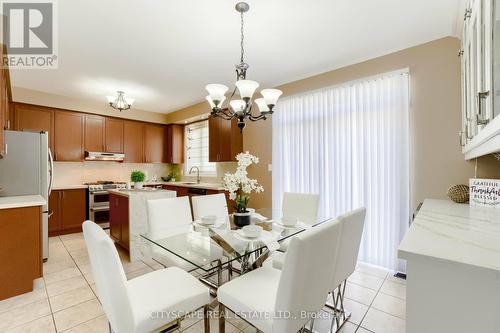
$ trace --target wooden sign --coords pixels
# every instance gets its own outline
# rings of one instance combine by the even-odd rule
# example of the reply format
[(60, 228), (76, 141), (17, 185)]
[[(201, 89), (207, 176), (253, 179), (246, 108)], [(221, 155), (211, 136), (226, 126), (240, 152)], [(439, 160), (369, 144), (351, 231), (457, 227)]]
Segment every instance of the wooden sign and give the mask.
[(496, 208), (500, 208), (500, 179), (469, 179), (470, 197), (469, 201), (471, 206), (483, 206)]

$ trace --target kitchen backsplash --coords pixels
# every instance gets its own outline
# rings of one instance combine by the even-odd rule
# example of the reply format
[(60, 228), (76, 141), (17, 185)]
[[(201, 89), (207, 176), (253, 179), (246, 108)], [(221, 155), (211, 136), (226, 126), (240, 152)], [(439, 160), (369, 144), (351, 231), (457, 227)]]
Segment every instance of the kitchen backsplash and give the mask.
[[(54, 186), (76, 185), (101, 180), (120, 181), (125, 182), (129, 181), (131, 171), (136, 170), (141, 170), (146, 173), (146, 181), (152, 181), (154, 177), (160, 182), (162, 176), (166, 176), (174, 169), (181, 172), (181, 179), (188, 180), (196, 179), (196, 175), (188, 176), (190, 175), (183, 176), (183, 165), (178, 165), (177, 168), (169, 164), (152, 164), (130, 163), (104, 162), (105, 161), (93, 162), (54, 162)], [(227, 163), (217, 163), (217, 175), (214, 177), (201, 177), (203, 182), (212, 183), (220, 183), (225, 172), (234, 172), (237, 163), (229, 162)]]

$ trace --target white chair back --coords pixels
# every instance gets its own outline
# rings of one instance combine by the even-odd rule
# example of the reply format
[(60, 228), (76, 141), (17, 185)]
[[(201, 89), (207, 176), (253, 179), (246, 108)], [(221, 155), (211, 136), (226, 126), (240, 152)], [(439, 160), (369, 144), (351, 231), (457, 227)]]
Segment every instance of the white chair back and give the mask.
[(161, 238), (170, 236), (172, 227), (185, 226), (192, 223), (191, 210), (189, 201), (189, 197), (185, 196), (186, 197), (180, 197), (148, 200), (147, 203), (148, 222), (149, 234), (154, 237)]
[(366, 212), (366, 208), (359, 208), (340, 216), (337, 218), (342, 227), (342, 234), (340, 240), (338, 252), (338, 259), (335, 264), (334, 277), (332, 286), (332, 290), (338, 286), (354, 272), (356, 265), (363, 231)]
[(120, 261), (118, 253), (111, 239), (101, 227), (91, 221), (85, 221), (83, 224), (83, 232), (85, 241), (88, 251), (93, 276), (96, 284), (97, 292), (105, 313), (110, 323), (112, 328), (115, 332), (126, 333), (133, 332), (135, 326), (134, 323), (133, 314), (126, 286), (127, 279)]
[(277, 293), (275, 309), (276, 313), (287, 313), (298, 317), (294, 319), (276, 319), (273, 323), (273, 332), (282, 333), (296, 332), (309, 320), (300, 317), (301, 312), (315, 313), (321, 310), (324, 305), (326, 296), (330, 288), (333, 275), (334, 266), (324, 264), (337, 258), (337, 249), (341, 232), (341, 225), (336, 221), (332, 220), (307, 230), (292, 238), (285, 259)]
[(193, 210), (193, 214), (194, 220), (198, 220), (202, 218), (200, 217), (211, 215), (217, 216), (218, 219), (225, 219), (229, 216), (227, 204), (226, 197), (224, 193), (215, 194), (202, 196), (195, 196), (191, 197), (192, 204)]
[(283, 198), (282, 208), (283, 216), (297, 217), (300, 221), (311, 225), (316, 223), (318, 218), (319, 199), (319, 195), (315, 194), (295, 193), (285, 192)]

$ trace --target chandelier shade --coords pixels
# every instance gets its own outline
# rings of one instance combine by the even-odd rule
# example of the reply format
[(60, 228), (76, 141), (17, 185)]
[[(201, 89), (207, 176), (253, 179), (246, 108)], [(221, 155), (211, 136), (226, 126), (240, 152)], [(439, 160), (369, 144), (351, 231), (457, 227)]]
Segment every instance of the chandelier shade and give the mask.
[(125, 93), (122, 91), (117, 91), (117, 95), (115, 96), (106, 96), (106, 98), (108, 102), (111, 107), (120, 111), (126, 110), (130, 109), (135, 100), (131, 98), (127, 98), (125, 97)]
[[(238, 2), (235, 7), (236, 11), (240, 13), (241, 19), (241, 39), (240, 43), (241, 49), (240, 63), (236, 65), (236, 80), (235, 87), (229, 97), (228, 106), (224, 107), (225, 95), (230, 88), (222, 84), (208, 84), (205, 88), (209, 95), (205, 98), (209, 104), (212, 111), (211, 116), (230, 120), (234, 118), (238, 118), (238, 126), (242, 131), (245, 126), (245, 120), (255, 121), (264, 120), (273, 113), (273, 109), (282, 93), (279, 89), (264, 89), (260, 92), (263, 98), (254, 99), (259, 112), (256, 114), (252, 112), (253, 103), (252, 99), (259, 85), (256, 81), (246, 79), (247, 73), (249, 66), (244, 60), (244, 15), (249, 9), (249, 5), (244, 2)], [(240, 98), (233, 99), (237, 91)]]

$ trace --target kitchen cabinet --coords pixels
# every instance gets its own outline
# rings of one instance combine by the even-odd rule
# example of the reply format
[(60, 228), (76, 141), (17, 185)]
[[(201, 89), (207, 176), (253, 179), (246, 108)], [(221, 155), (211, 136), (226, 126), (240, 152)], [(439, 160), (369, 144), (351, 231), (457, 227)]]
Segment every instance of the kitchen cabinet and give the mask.
[(0, 209), (0, 261), (2, 267), (0, 277), (0, 300), (6, 299), (15, 296), (29, 292), (33, 290), (33, 280), (43, 276), (42, 253), (42, 237), (41, 206), (28, 207), (5, 209)]
[(144, 124), (144, 163), (161, 163), (165, 162), (165, 127), (161, 125), (151, 124)]
[(82, 230), (81, 225), (86, 219), (86, 193), (85, 189), (68, 189), (64, 190), (53, 190), (49, 198), (49, 209), (52, 214), (49, 219), (49, 236), (52, 236), (83, 231)]
[(57, 161), (82, 161), (84, 158), (84, 120), (85, 114), (77, 112), (64, 111), (56, 110), (54, 114), (54, 136), (55, 142), (54, 159)]
[(241, 132), (237, 125), (237, 119), (233, 119), (230, 121), (217, 117), (209, 116), (209, 162), (224, 162), (235, 161), (235, 156), (243, 150), (243, 137)]
[(48, 132), (49, 140), (49, 147), (53, 153), (54, 149), (54, 133), (53, 128), (54, 114), (54, 110), (49, 108), (20, 103), (13, 103), (14, 115), (14, 130), (21, 131), (30, 131), (39, 132), (43, 131)]
[(85, 151), (96, 152), (104, 152), (104, 144), (105, 132), (104, 130), (105, 118), (101, 116), (86, 114), (85, 117)]
[(144, 158), (143, 131), (143, 123), (135, 121), (124, 120), (124, 151), (125, 157), (124, 162), (133, 163), (143, 163)]
[(461, 146), (466, 159), (471, 159), (480, 156), (500, 151), (500, 96), (500, 12), (496, 14), (494, 8), (500, 7), (500, 0), (468, 0), (466, 4), (460, 51), (461, 61), (462, 120), (462, 126), (459, 133)]
[(129, 248), (130, 235), (129, 226), (129, 201), (128, 197), (112, 193), (111, 192), (109, 196), (110, 208), (110, 218), (109, 222), (110, 226), (110, 235), (113, 240), (118, 244), (128, 250)]
[(166, 135), (165, 143), (166, 145), (166, 152), (165, 163), (173, 163), (177, 164), (184, 163), (184, 125), (172, 124), (167, 126), (165, 131)]
[(105, 150), (103, 151), (114, 153), (124, 153), (124, 121), (120, 119), (111, 118), (106, 116), (105, 121)]
[(188, 192), (189, 192), (187, 187), (176, 186), (170, 185), (163, 185), (163, 189), (174, 191), (176, 191), (177, 195), (175, 196), (179, 197), (188, 196)]

